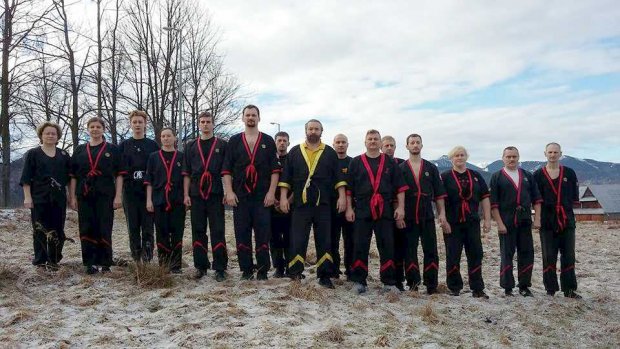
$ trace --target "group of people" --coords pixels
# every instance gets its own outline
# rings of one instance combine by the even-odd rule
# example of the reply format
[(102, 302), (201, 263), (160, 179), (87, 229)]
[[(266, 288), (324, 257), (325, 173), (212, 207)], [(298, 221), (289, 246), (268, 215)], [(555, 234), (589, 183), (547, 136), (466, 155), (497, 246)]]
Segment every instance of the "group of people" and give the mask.
[[(519, 153), (516, 147), (505, 147), (502, 156), (504, 168), (493, 174), (488, 186), (479, 172), (467, 168), (468, 151), (460, 145), (448, 152), (453, 168), (441, 174), (435, 165), (421, 156), (423, 144), (420, 134), (412, 134), (405, 138), (409, 159), (395, 158), (396, 141), (390, 136), (381, 137), (378, 130), (368, 130), (365, 136), (365, 152), (353, 158), (347, 155), (348, 139), (344, 134), (335, 135), (332, 147), (322, 142), (323, 124), (314, 118), (305, 124), (305, 141), (290, 148), (288, 133), (279, 131), (274, 138), (259, 131), (260, 110), (251, 104), (241, 111), (244, 130), (227, 141), (214, 135), (214, 116), (206, 111), (198, 116), (200, 135), (186, 145), (184, 152), (177, 150), (175, 130), (166, 127), (160, 131), (160, 144), (145, 137), (147, 114), (139, 110), (128, 114), (133, 136), (117, 146), (105, 141), (105, 121), (95, 116), (86, 123), (90, 141), (77, 147), (72, 157), (56, 146), (62, 134), (59, 125), (46, 121), (37, 130), (41, 145), (27, 151), (21, 180), (25, 207), (30, 208), (34, 233), (34, 265), (56, 270), (62, 254), (67, 203), (78, 212), (82, 259), (87, 274), (109, 272), (112, 265), (112, 227), (114, 210), (123, 207), (127, 221), (131, 254), (136, 263), (151, 262), (156, 247), (158, 262), (172, 273), (182, 273), (182, 252), (186, 210), (190, 211), (195, 278), (201, 279), (213, 268), (217, 282), (227, 279), (228, 259), (225, 232), (224, 205), (232, 206), (236, 248), (242, 280), (266, 280), (273, 264), (275, 278), (303, 279), (311, 229), (314, 233), (316, 253), (316, 274), (320, 285), (334, 289), (333, 279), (344, 274), (356, 293), (366, 293), (371, 238), (374, 231), (379, 255), (379, 274), (385, 290), (417, 290), (423, 284), (428, 294), (437, 293), (439, 264), (435, 217), (445, 241), (447, 286), (451, 295), (458, 296), (462, 290), (461, 255), (465, 248), (469, 286), (474, 297), (488, 299), (482, 275), (483, 248), (480, 231), (490, 232), (492, 218), (497, 223), (501, 254), (500, 285), (510, 297), (516, 285), (521, 296), (529, 297), (534, 256), (532, 228), (540, 229), (544, 287), (550, 296), (560, 290), (557, 278), (557, 256), (561, 253), (560, 282), (565, 297), (578, 298), (575, 271), (575, 219), (572, 207), (578, 200), (578, 186), (575, 171), (560, 164), (561, 148), (556, 142), (545, 146), (546, 165), (532, 174), (518, 167)], [(513, 258), (517, 252), (517, 285), (514, 278)], [(423, 263), (419, 264), (418, 245), (422, 243)], [(345, 255), (339, 256), (341, 236)]]

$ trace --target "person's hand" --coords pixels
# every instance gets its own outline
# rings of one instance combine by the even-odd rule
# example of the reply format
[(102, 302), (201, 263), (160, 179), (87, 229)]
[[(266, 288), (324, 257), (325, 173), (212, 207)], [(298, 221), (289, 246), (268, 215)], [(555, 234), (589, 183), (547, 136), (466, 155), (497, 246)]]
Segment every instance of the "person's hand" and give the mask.
[(235, 193), (231, 191), (232, 192), (227, 192), (225, 197), (225, 201), (227, 205), (232, 207), (236, 207), (238, 203), (238, 199)]
[(289, 212), (290, 208), (290, 203), (288, 199), (286, 198), (282, 198), (282, 199), (280, 202), (279, 209), (280, 209), (282, 213), (286, 214)]
[(186, 209), (191, 207), (191, 200), (190, 196), (184, 196), (184, 204), (186, 208)]
[(498, 233), (501, 234), (505, 234), (507, 233), (507, 229), (505, 225), (504, 225), (503, 222), (499, 223), (498, 224)]
[(488, 220), (483, 220), (483, 231), (485, 234), (489, 232), (490, 232), (491, 228), (491, 222)]
[(353, 209), (347, 208), (345, 215), (346, 220), (349, 222), (354, 222), (355, 220), (355, 214)]
[(541, 221), (540, 217), (535, 217), (533, 223), (533, 227), (536, 229), (540, 229), (541, 227)]
[(119, 196), (115, 196), (113, 203), (113, 207), (115, 210), (122, 207), (122, 201), (120, 197)]
[(29, 199), (24, 199), (24, 207), (29, 209), (33, 208), (33, 202), (31, 198), (27, 198)]
[(146, 210), (151, 213), (155, 212), (154, 211), (154, 206), (152, 200), (147, 200), (146, 205)]
[(69, 201), (69, 205), (72, 210), (77, 211), (78, 207), (77, 200), (75, 197), (72, 197)]
[(265, 197), (264, 202), (264, 207), (269, 207), (275, 204), (275, 194), (271, 192), (268, 192)]
[(397, 220), (396, 221), (396, 225), (398, 229), (404, 229), (406, 227), (406, 223), (405, 223), (404, 219), (399, 219)]
[(338, 198), (336, 208), (337, 206), (337, 212), (340, 213), (345, 212), (347, 208), (347, 200), (346, 196), (344, 196)]
[(394, 217), (396, 221), (401, 220), (405, 218), (404, 208), (403, 207), (397, 207), (394, 213)]

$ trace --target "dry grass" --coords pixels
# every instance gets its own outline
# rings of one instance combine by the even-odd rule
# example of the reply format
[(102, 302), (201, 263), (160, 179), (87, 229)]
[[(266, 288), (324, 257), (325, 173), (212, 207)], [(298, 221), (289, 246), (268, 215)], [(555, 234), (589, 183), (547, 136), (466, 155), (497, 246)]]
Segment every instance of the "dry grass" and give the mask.
[(331, 325), (327, 330), (323, 331), (318, 334), (318, 338), (327, 340), (334, 343), (343, 343), (347, 334), (341, 327), (336, 325)]
[(506, 334), (501, 334), (499, 340), (500, 344), (504, 346), (511, 346), (511, 342), (509, 338)]
[(133, 274), (137, 286), (148, 289), (167, 288), (172, 288), (175, 284), (173, 277), (169, 274), (167, 266), (161, 266), (151, 263), (149, 264), (130, 264), (129, 269), (130, 273)]
[(231, 338), (234, 334), (230, 331), (221, 331), (216, 333), (215, 333), (212, 338), (214, 340), (223, 340), (229, 338)]
[(0, 287), (7, 286), (17, 281), (21, 272), (19, 269), (15, 270), (15, 268), (10, 268), (9, 266), (2, 264), (0, 264)]
[(289, 283), (288, 290), (287, 294), (292, 297), (309, 301), (315, 301), (321, 303), (325, 301), (325, 297), (321, 291), (314, 285), (310, 284), (306, 285), (302, 285), (301, 281), (293, 281)]
[(387, 336), (383, 334), (379, 336), (378, 336), (376, 340), (374, 341), (374, 345), (378, 347), (385, 347), (389, 346), (389, 341)]
[(399, 301), (400, 299), (400, 294), (397, 292), (387, 292), (386, 295), (386, 300), (390, 303), (395, 303)]
[(226, 309), (226, 313), (231, 316), (236, 317), (243, 317), (247, 315), (248, 313), (244, 309), (240, 308), (235, 304), (231, 302), (229, 302)]
[(437, 314), (433, 308), (432, 302), (428, 302), (420, 311), (420, 315), (423, 321), (431, 325), (435, 325), (439, 323), (439, 318)]
[(23, 310), (19, 310), (10, 316), (10, 317), (3, 325), (3, 327), (7, 327), (15, 325), (20, 323), (21, 322), (26, 321), (31, 318), (32, 318), (32, 314), (30, 312)]

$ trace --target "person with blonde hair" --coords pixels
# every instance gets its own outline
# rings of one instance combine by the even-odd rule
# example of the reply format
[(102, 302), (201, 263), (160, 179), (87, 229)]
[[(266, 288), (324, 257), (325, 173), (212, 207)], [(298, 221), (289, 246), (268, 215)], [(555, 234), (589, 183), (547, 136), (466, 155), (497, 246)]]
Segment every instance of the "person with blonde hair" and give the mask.
[(58, 141), (62, 135), (61, 127), (55, 123), (47, 121), (37, 127), (37, 135), (41, 144), (29, 150), (25, 155), (24, 165), (20, 181), (24, 194), (24, 207), (30, 209), (33, 228), (33, 237), (34, 257), (31, 263), (38, 267), (46, 267), (51, 271), (57, 270), (59, 262), (62, 258), (62, 251), (65, 239), (64, 227), (65, 223), (67, 198), (66, 188), (69, 182), (70, 162), (70, 157), (67, 152), (57, 147)]
[(134, 261), (150, 262), (153, 256), (154, 243), (153, 224), (153, 217), (146, 209), (146, 192), (143, 184), (147, 161), (151, 153), (159, 151), (159, 145), (153, 140), (146, 137), (147, 113), (141, 110), (134, 110), (129, 115), (129, 121), (133, 136), (120, 143), (119, 148), (122, 158), (122, 167), (127, 171), (123, 183), (123, 204), (129, 236), (129, 245), (132, 257)]
[(483, 231), (489, 233), (491, 216), (490, 209), (490, 194), (486, 183), (480, 173), (467, 168), (468, 152), (463, 146), (456, 146), (448, 154), (453, 166), (450, 170), (444, 171), (441, 176), (446, 191), (445, 206), (447, 224), (443, 230), (446, 253), (446, 282), (451, 295), (458, 296), (463, 285), (460, 269), (461, 255), (464, 247), (467, 258), (469, 287), (474, 298), (489, 298), (484, 291), (484, 284), (482, 276), (482, 268), (483, 250), (480, 231), (480, 218), (479, 209), (482, 205)]

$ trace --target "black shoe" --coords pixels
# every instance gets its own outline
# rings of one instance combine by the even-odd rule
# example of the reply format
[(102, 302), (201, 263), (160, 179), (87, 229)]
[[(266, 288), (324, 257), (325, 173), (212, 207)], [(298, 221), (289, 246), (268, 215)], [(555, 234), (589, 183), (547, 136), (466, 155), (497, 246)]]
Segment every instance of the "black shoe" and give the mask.
[(207, 270), (199, 269), (197, 269), (194, 274), (193, 276), (196, 280), (200, 279), (206, 275), (207, 274)]
[(568, 298), (578, 299), (582, 299), (582, 297), (573, 290), (569, 290), (569, 291), (564, 292), (564, 296)]
[(59, 265), (55, 263), (48, 263), (46, 266), (46, 270), (51, 272), (55, 272), (59, 270)]
[(458, 296), (460, 295), (460, 291), (458, 290), (449, 290), (449, 294), (452, 296)]
[(399, 291), (404, 292), (405, 290), (404, 286), (402, 282), (396, 282), (395, 286)]
[(107, 273), (111, 272), (111, 270), (109, 266), (102, 266), (101, 269), (101, 273)]
[(505, 296), (510, 296), (508, 297), (514, 296), (512, 289), (505, 289), (504, 294), (505, 292)]
[(407, 284), (408, 286), (409, 291), (418, 292), (419, 290), (418, 285), (411, 284)]
[(223, 271), (216, 271), (215, 276), (215, 280), (218, 282), (223, 282), (226, 278), (226, 273)]
[(267, 272), (258, 272), (257, 275), (257, 280), (268, 280)]
[(533, 295), (529, 288), (525, 287), (520, 287), (519, 290), (519, 294), (523, 296), (524, 297), (533, 297)]
[(472, 292), (472, 296), (475, 298), (480, 298), (489, 299), (489, 296), (482, 290), (478, 291), (474, 291)]
[(276, 269), (272, 276), (274, 278), (283, 278), (285, 276), (284, 271), (284, 270), (280, 268), (276, 268)]
[(182, 269), (178, 267), (174, 267), (176, 268), (171, 268), (170, 273), (175, 274), (182, 274)]
[(335, 289), (335, 287), (329, 277), (321, 277), (319, 280), (319, 285), (331, 289)]
[(242, 273), (241, 280), (252, 280), (254, 279), (254, 275), (252, 271), (245, 271)]
[(552, 291), (548, 290), (546, 292), (547, 295), (553, 297), (555, 295), (556, 291)]
[(92, 266), (86, 266), (85, 269), (86, 274), (91, 275), (98, 273), (99, 271), (96, 267)]
[(430, 295), (437, 294), (438, 292), (436, 288), (427, 288), (427, 294)]

